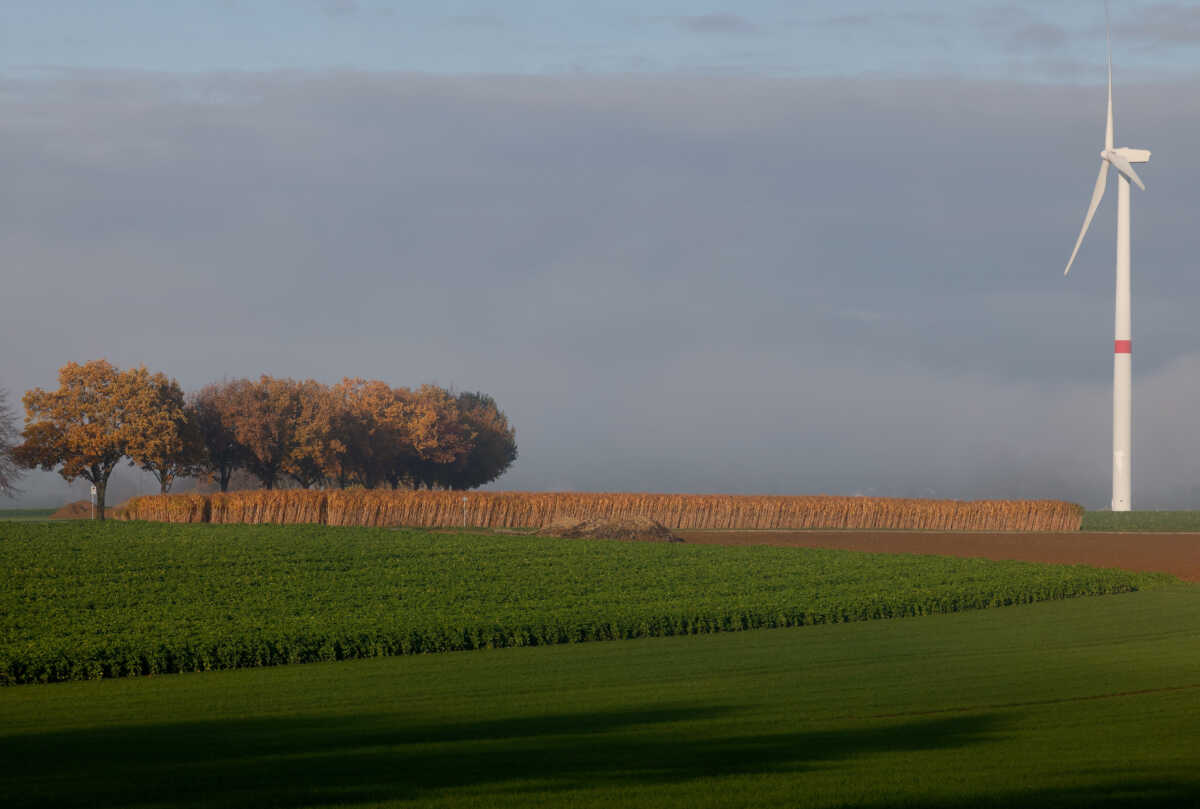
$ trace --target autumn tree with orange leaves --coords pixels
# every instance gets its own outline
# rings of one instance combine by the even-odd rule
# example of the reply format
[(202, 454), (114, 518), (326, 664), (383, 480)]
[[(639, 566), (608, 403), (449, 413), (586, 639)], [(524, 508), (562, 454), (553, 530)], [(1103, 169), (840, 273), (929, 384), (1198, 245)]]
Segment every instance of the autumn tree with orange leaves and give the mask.
[(340, 398), (326, 386), (312, 380), (297, 382), (286, 380), (291, 384), (295, 410), (295, 422), (292, 436), (293, 444), (283, 464), (283, 470), (302, 487), (308, 488), (339, 475), (347, 447), (344, 439), (346, 415)]
[(127, 453), (139, 430), (155, 422), (156, 393), (144, 368), (123, 372), (103, 359), (82, 364), (69, 363), (59, 370), (59, 389), (51, 391), (34, 388), (23, 397), (26, 414), (23, 443), (13, 449), (13, 456), (22, 466), (57, 471), (67, 482), (82, 477), (97, 488), (96, 519), (104, 520), (106, 487), (112, 471)]
[(279, 379), (264, 375), (257, 381), (236, 385), (232, 391), (233, 428), (235, 439), (244, 448), (243, 465), (269, 490), (275, 488), (287, 472), (287, 465), (295, 447), (297, 425), (300, 407), (297, 383), (290, 379)]
[(131, 390), (137, 398), (127, 404), (125, 427), (128, 433), (126, 452), (132, 463), (152, 473), (159, 483), (161, 493), (166, 494), (178, 478), (192, 477), (200, 473), (202, 466), (202, 443), (197, 425), (185, 408), (184, 395), (179, 383), (161, 373), (150, 374), (145, 368), (126, 370)]
[(407, 423), (411, 408), (405, 396), (383, 381), (346, 378), (331, 390), (342, 411), (342, 439), (344, 448), (327, 471), (328, 478), (343, 488), (356, 484), (373, 490), (392, 478), (394, 468), (412, 453)]
[(473, 488), (497, 479), (518, 458), (514, 431), (492, 397), (477, 392), (455, 395), (435, 385), (423, 385), (415, 391), (376, 380), (349, 378), (330, 388), (313, 381), (271, 380), (272, 384), (289, 384), (293, 397), (289, 401), (295, 415), (292, 446), (280, 468), (304, 487), (326, 483), (343, 488), (355, 484), (371, 489), (386, 485), (392, 488)]
[(211, 384), (186, 399), (177, 381), (141, 367), (123, 372), (103, 360), (79, 365), (71, 363), (61, 369), (58, 391), (30, 390), (24, 398), (27, 414), (22, 446), (12, 448), (12, 459), (22, 466), (56, 469), (69, 481), (81, 476), (97, 486), (101, 519), (108, 476), (123, 457), (155, 475), (164, 494), (182, 477), (208, 476), (225, 492), (237, 469), (250, 473), (268, 490), (282, 485), (390, 488), (473, 488), (498, 478), (517, 458), (515, 434), (493, 399), (482, 392), (456, 394), (429, 384), (413, 390), (376, 380), (345, 379), (336, 386), (264, 375), (256, 381), (241, 379)]
[(441, 482), (442, 470), (462, 461), (468, 456), (475, 436), (461, 418), (455, 399), (449, 392), (437, 386), (424, 385), (411, 395), (412, 414), (408, 424), (414, 454), (408, 466), (409, 484), (412, 488), (433, 488)]

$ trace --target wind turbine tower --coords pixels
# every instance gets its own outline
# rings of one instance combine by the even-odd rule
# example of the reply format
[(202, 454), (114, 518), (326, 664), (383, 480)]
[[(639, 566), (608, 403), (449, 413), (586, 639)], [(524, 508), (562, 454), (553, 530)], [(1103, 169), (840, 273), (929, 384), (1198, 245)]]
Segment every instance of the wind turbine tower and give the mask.
[(1105, 191), (1109, 167), (1118, 172), (1118, 189), (1114, 355), (1113, 446), (1112, 492), (1111, 510), (1128, 512), (1131, 508), (1131, 431), (1132, 394), (1131, 375), (1131, 309), (1130, 182), (1144, 191), (1145, 186), (1130, 164), (1147, 162), (1151, 154), (1148, 150), (1123, 147), (1114, 148), (1111, 54), (1111, 38), (1106, 29), (1108, 93), (1104, 148), (1101, 152), (1101, 167), (1081, 231), (1064, 273), (1068, 273)]

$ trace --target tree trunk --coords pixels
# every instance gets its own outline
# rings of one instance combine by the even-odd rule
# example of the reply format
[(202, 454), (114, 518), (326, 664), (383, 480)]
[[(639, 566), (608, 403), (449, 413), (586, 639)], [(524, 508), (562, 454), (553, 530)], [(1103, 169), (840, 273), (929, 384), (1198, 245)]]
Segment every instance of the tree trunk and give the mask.
[(98, 482), (95, 484), (97, 489), (96, 502), (94, 509), (94, 519), (100, 521), (105, 521), (105, 503), (107, 479), (107, 475), (97, 477)]
[(153, 473), (160, 486), (160, 494), (164, 495), (168, 493), (174, 481), (173, 475), (169, 469), (153, 469)]

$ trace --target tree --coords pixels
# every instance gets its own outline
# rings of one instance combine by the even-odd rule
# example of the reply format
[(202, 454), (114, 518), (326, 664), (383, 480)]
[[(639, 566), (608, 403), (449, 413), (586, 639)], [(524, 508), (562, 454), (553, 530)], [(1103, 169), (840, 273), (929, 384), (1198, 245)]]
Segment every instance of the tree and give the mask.
[(443, 473), (441, 482), (446, 488), (457, 489), (475, 488), (495, 480), (513, 464), (518, 456), (514, 430), (492, 397), (481, 392), (463, 392), (458, 395), (456, 402), (460, 421), (475, 437), (468, 452), (454, 463), (447, 466)]
[(338, 477), (344, 468), (343, 460), (346, 450), (344, 438), (345, 426), (345, 412), (340, 398), (327, 386), (311, 379), (294, 384), (295, 420), (293, 427), (293, 444), (281, 468), (304, 488)]
[(243, 461), (246, 469), (259, 478), (265, 489), (273, 489), (278, 485), (296, 445), (295, 433), (300, 407), (297, 383), (291, 379), (278, 379), (263, 374), (259, 381), (237, 386), (232, 391), (233, 424), (235, 440), (246, 449)]
[(412, 411), (408, 424), (411, 443), (416, 456), (412, 464), (412, 485), (416, 488), (444, 485), (443, 478), (445, 469), (465, 460), (473, 443), (474, 435), (469, 426), (462, 421), (454, 398), (445, 389), (432, 385), (424, 385), (412, 395)]
[(405, 389), (394, 389), (383, 381), (346, 378), (333, 388), (333, 393), (341, 402), (344, 417), (342, 440), (345, 446), (337, 467), (329, 477), (343, 486), (356, 481), (370, 490), (388, 482), (394, 489), (408, 474), (408, 468), (415, 455), (411, 443), (408, 425), (412, 408), (410, 392)]
[(237, 440), (235, 429), (236, 417), (236, 404), (242, 388), (252, 385), (245, 379), (208, 385), (191, 396), (187, 408), (188, 420), (195, 428), (201, 447), (200, 470), (207, 473), (218, 485), (221, 492), (228, 490), (234, 470), (242, 467), (247, 451)]
[(22, 476), (20, 467), (13, 455), (14, 443), (19, 435), (16, 427), (15, 416), (8, 403), (8, 391), (0, 386), (0, 493), (10, 497), (20, 494), (20, 490), (15, 486)]
[(138, 465), (153, 474), (159, 483), (161, 494), (167, 494), (177, 478), (194, 476), (202, 472), (203, 450), (197, 425), (189, 420), (184, 401), (184, 395), (177, 381), (168, 378), (162, 373), (151, 374), (143, 367), (124, 372), (131, 377), (130, 388), (138, 392), (138, 399), (129, 406), (126, 426), (129, 432), (126, 454), (131, 458), (131, 465)]
[(137, 425), (150, 418), (143, 410), (154, 397), (144, 389), (148, 375), (144, 371), (122, 372), (103, 359), (83, 364), (69, 363), (59, 370), (59, 390), (47, 391), (37, 388), (28, 391), (23, 398), (26, 414), (23, 444), (13, 449), (13, 456), (21, 466), (56, 471), (68, 482), (81, 477), (91, 482), (97, 489), (96, 519), (104, 520), (106, 487), (111, 472), (125, 455)]

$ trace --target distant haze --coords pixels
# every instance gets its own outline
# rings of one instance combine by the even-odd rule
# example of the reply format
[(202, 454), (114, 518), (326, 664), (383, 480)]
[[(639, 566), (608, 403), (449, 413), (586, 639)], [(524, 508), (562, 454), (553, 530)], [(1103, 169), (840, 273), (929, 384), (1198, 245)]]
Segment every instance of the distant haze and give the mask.
[[(1100, 508), (1109, 500), (1115, 198), (1106, 199), (1068, 280), (1061, 273), (1085, 211), (1103, 140), (1103, 87), (956, 79), (805, 79), (701, 76), (457, 77), (343, 71), (184, 75), (61, 70), (46, 76), (0, 78), (0, 243), (5, 261), (0, 379), (16, 401), (29, 386), (53, 387), (60, 364), (97, 358), (164, 371), (191, 390), (219, 378), (267, 374), (333, 381), (357, 375), (412, 386), (427, 382), (493, 394), (515, 427), (521, 457), (497, 488), (1064, 498)], [(1144, 194), (1134, 189), (1134, 506), (1200, 506), (1199, 161), (1200, 79), (1117, 86), (1117, 144), (1152, 149)], [(59, 502), (86, 492), (40, 472), (27, 478), (25, 503)]]

